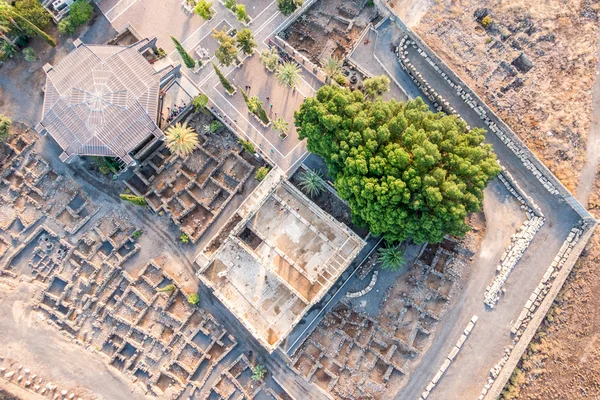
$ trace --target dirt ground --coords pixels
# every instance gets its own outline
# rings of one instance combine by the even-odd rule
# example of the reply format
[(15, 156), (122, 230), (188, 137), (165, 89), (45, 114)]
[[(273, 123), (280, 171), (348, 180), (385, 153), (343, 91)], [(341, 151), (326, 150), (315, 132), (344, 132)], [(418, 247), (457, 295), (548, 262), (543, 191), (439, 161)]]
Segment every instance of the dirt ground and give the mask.
[[(520, 137), (572, 191), (575, 187), (585, 156), (585, 144), (591, 121), (591, 105), (598, 32), (597, 12), (600, 7), (598, 0), (575, 1), (546, 0), (541, 2), (511, 1), (460, 0), (456, 1), (441, 0), (435, 2), (413, 28), (516, 132)], [(428, 1), (408, 1), (394, 0), (398, 14), (419, 15)], [(492, 21), (485, 29), (480, 21), (488, 14)]]

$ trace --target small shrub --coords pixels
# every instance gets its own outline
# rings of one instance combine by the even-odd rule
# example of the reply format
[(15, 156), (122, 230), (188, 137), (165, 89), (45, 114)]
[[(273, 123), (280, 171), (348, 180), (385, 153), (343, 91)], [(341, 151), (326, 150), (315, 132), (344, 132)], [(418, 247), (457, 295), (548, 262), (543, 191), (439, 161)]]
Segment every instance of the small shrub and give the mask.
[(208, 103), (208, 97), (204, 94), (199, 94), (192, 100), (192, 104), (194, 107), (196, 112), (200, 110), (205, 107)]
[(299, 179), (299, 185), (303, 191), (307, 193), (310, 197), (314, 197), (319, 195), (324, 189), (324, 182), (322, 179), (320, 174), (314, 170), (308, 169), (300, 174)]
[(250, 17), (248, 15), (244, 4), (237, 4), (235, 7), (235, 12), (236, 16), (239, 21), (247, 23), (250, 21)]
[(266, 69), (271, 72), (274, 72), (278, 64), (279, 59), (279, 55), (276, 48), (272, 48), (269, 50), (264, 50), (260, 55), (261, 60), (264, 64)]
[(210, 20), (213, 17), (214, 13), (211, 8), (213, 3), (206, 0), (199, 0), (196, 4), (195, 9), (194, 7), (194, 12), (201, 17), (206, 20)]
[(334, 81), (341, 86), (347, 86), (347, 81), (346, 77), (342, 74), (338, 74), (333, 77)]
[(65, 35), (69, 35), (74, 33), (76, 29), (76, 28), (72, 23), (69, 17), (66, 17), (61, 20), (58, 24), (58, 29), (61, 34)]
[(485, 28), (492, 24), (493, 22), (492, 16), (488, 15), (481, 20), (481, 25)]
[(248, 153), (253, 154), (256, 152), (254, 147), (252, 143), (251, 142), (240, 138), (238, 141), (238, 143), (242, 146), (243, 150), (247, 151)]
[(27, 47), (22, 51), (25, 59), (28, 62), (35, 62), (37, 59), (36, 53), (35, 52), (31, 47)]
[(135, 205), (140, 206), (146, 206), (147, 202), (145, 198), (140, 196), (133, 195), (127, 194), (120, 194), (120, 198), (125, 201), (127, 201)]
[(189, 295), (187, 300), (190, 305), (196, 305), (200, 302), (200, 298), (198, 294), (194, 293), (194, 294)]
[(142, 231), (140, 230), (136, 230), (132, 235), (133, 238), (137, 239), (137, 238), (141, 237), (142, 233)]
[(374, 7), (374, 0), (368, 0), (366, 4), (367, 7)]
[(261, 181), (266, 177), (269, 172), (269, 168), (265, 167), (262, 167), (258, 168), (255, 174), (255, 179), (260, 182)]
[(302, 6), (303, 2), (303, 0), (277, 0), (278, 7), (281, 12), (285, 15), (289, 15), (294, 12), (297, 8)]
[(399, 247), (389, 245), (381, 248), (378, 251), (380, 262), (381, 260), (381, 267), (383, 270), (396, 271), (400, 270), (405, 264), (404, 253)]
[(164, 288), (156, 290), (159, 292), (171, 292), (175, 290), (176, 288), (174, 284), (170, 284), (164, 287)]
[(252, 368), (252, 380), (257, 381), (262, 381), (264, 378), (267, 372), (267, 370), (265, 366), (261, 364), (259, 364)]
[(88, 1), (84, 0), (76, 0), (70, 7), (69, 14), (69, 18), (72, 24), (76, 27), (78, 27), (86, 23), (91, 17), (93, 13), (93, 7)]
[(0, 114), (0, 142), (4, 141), (8, 138), (9, 134), (9, 129), (12, 123), (12, 120), (8, 117), (4, 115)]
[(220, 121), (216, 120), (215, 120), (213, 121), (212, 121), (209, 127), (209, 131), (211, 134), (216, 132), (222, 128), (223, 126), (223, 125)]
[(236, 0), (225, 0), (225, 7), (233, 11), (235, 10), (236, 6), (237, 5)]
[(190, 240), (189, 236), (185, 233), (181, 233), (180, 237), (179, 238), (182, 244), (186, 244), (190, 242)]

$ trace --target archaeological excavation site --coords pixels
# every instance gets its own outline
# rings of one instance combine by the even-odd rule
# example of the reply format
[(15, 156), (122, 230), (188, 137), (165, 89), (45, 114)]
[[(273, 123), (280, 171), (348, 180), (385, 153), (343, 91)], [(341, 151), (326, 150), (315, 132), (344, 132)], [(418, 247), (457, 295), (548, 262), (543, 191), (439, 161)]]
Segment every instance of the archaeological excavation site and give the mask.
[(577, 6), (552, 0), (529, 7), (513, 2), (394, 0), (187, 0), (174, 4), (153, 0), (85, 0), (45, 2), (20, 0), (0, 4), (0, 342), (0, 399), (355, 400), (569, 399), (598, 398), (595, 340), (596, 225), (600, 131), (595, 122), (598, 3), (586, 1)]

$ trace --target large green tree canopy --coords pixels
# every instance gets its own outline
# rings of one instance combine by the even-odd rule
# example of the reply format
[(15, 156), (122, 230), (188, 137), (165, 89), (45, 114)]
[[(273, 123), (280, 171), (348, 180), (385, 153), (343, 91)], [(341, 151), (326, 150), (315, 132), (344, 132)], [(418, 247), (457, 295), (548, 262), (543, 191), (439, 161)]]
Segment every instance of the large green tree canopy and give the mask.
[(442, 241), (444, 234), (463, 236), (469, 228), (465, 221), (467, 214), (481, 209), (484, 189), (488, 181), (501, 172), (491, 145), (483, 144), (485, 131), (480, 128), (469, 130), (461, 119), (441, 113), (433, 114), (420, 98), (404, 103), (395, 101), (367, 100), (361, 92), (333, 86), (323, 86), (313, 98), (307, 98), (294, 116), (300, 139), (307, 139), (308, 149), (324, 158), (340, 196), (349, 202), (355, 220), (359, 223), (366, 223), (374, 234), (382, 235), (389, 241), (412, 239), (417, 243)]

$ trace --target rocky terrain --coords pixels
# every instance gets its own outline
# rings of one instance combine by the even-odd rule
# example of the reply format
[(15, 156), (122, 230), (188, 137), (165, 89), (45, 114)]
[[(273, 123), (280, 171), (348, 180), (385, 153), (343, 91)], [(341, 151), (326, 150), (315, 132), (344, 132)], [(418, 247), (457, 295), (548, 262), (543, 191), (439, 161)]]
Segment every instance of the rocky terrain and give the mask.
[(414, 29), (515, 131), (521, 138), (572, 191), (575, 187), (585, 158), (585, 144), (591, 121), (591, 88), (593, 83), (596, 58), (599, 1), (590, 0), (573, 2), (557, 0), (546, 0), (539, 2), (511, 1), (454, 1), (440, 0), (431, 6)]

